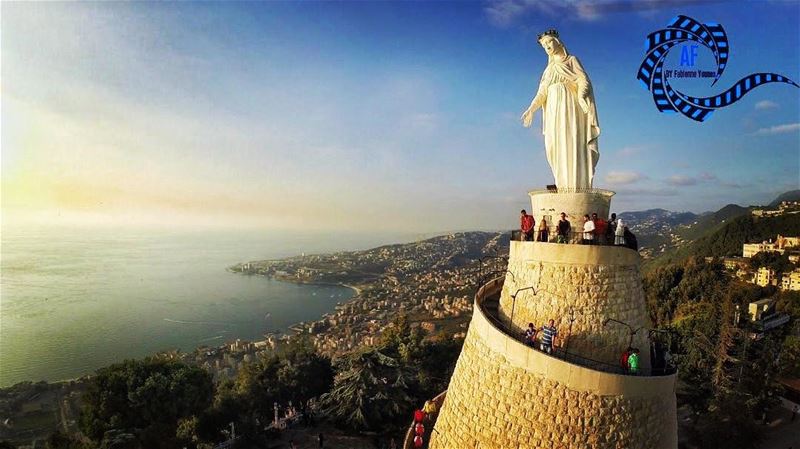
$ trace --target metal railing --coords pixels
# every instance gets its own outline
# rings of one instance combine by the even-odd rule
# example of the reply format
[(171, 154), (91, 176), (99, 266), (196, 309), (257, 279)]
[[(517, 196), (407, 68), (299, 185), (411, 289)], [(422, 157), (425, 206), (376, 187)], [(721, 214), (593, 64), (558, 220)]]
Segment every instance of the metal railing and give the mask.
[(542, 189), (530, 191), (529, 194), (554, 193), (589, 193), (602, 195), (609, 196), (613, 196), (615, 192), (606, 189), (584, 188), (559, 188), (557, 187), (552, 189)]
[[(594, 359), (573, 353), (568, 353), (568, 347), (553, 347), (550, 353), (540, 351), (544, 356), (552, 357), (593, 370), (615, 374), (635, 376), (655, 376), (672, 375), (677, 370), (673, 367), (648, 373), (641, 372), (637, 374), (631, 373), (618, 364)], [(478, 297), (478, 305), (483, 314), (497, 330), (527, 346), (534, 350), (540, 350), (525, 344), (524, 333), (515, 331), (510, 325), (505, 323), (492, 311), (487, 308), (487, 303), (498, 303), (500, 290), (495, 288), (499, 282), (502, 286), (503, 278), (498, 278), (479, 288), (478, 295), (483, 291), (483, 297)]]
[[(558, 243), (558, 232), (556, 227), (550, 226), (547, 231), (547, 241), (543, 240), (538, 230), (534, 231), (533, 240), (523, 240), (521, 230), (515, 230), (511, 231), (510, 241), (533, 241), (549, 243)], [(593, 244), (603, 246), (612, 246), (631, 249), (624, 245), (615, 245), (615, 236), (607, 234), (604, 235), (594, 235)], [(583, 244), (584, 232), (577, 230), (570, 230), (564, 243), (569, 244)]]

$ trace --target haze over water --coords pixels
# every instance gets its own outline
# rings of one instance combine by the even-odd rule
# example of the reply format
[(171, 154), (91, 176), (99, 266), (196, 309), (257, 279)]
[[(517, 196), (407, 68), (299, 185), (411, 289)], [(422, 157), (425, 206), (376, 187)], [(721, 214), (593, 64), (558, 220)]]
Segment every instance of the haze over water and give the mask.
[(240, 262), (346, 249), (360, 249), (410, 238), (405, 236), (343, 234), (331, 235), (255, 231), (228, 233), (221, 231), (185, 232), (65, 228), (14, 229), (4, 227), (2, 234), (2, 284), (0, 288), (0, 387), (22, 381), (59, 380), (80, 376), (115, 362), (173, 348), (190, 351), (200, 345), (216, 346), (237, 338), (262, 339), (265, 332), (287, 329), (293, 323), (316, 319), (353, 295), (351, 289), (335, 286), (294, 285), (257, 276), (245, 276), (228, 272), (225, 268)]

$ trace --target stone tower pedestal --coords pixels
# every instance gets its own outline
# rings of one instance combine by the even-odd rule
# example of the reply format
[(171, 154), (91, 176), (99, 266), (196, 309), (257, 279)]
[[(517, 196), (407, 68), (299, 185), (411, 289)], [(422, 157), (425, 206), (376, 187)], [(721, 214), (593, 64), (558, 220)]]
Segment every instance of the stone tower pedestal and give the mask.
[[(650, 368), (647, 317), (640, 273), (640, 258), (637, 252), (623, 247), (511, 241), (507, 275), (483, 286), (476, 296), (472, 321), (431, 438), (430, 447), (434, 449), (505, 448), (616, 448), (677, 449), (677, 425), (674, 374), (654, 375)], [(601, 217), (607, 216), (613, 192), (595, 190), (590, 192), (531, 192), (533, 212), (538, 222), (543, 211), (565, 211), (572, 217), (594, 212)], [(555, 321), (562, 344), (550, 355), (521, 343), (521, 333), (530, 321), (540, 328), (551, 319)], [(629, 344), (640, 349), (642, 371), (636, 375), (627, 374), (620, 366), (619, 357)]]

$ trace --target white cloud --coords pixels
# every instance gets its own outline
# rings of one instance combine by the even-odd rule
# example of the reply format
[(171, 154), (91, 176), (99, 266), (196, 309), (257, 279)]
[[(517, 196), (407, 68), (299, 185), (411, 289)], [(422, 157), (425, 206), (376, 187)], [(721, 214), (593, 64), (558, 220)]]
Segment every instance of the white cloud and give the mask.
[[(618, 195), (624, 195), (637, 198), (658, 197), (669, 197), (678, 196), (679, 192), (671, 189), (649, 188), (623, 188), (615, 190)], [(642, 207), (651, 208), (652, 204)]]
[(758, 110), (764, 110), (778, 108), (779, 106), (778, 104), (772, 101), (767, 100), (763, 100), (758, 102), (755, 104), (755, 109)]
[(612, 171), (605, 177), (605, 181), (610, 184), (621, 185), (625, 185), (634, 183), (641, 180), (646, 179), (646, 177), (638, 172), (622, 171)]
[(638, 154), (643, 150), (643, 146), (626, 146), (616, 152), (616, 156), (623, 157), (629, 157)]
[(685, 6), (692, 4), (712, 3), (718, 0), (492, 0), (484, 9), (490, 22), (497, 26), (504, 27), (511, 25), (517, 20), (529, 14), (543, 14), (551, 17), (591, 21), (600, 19), (604, 16), (611, 13), (637, 12), (646, 14), (659, 9), (669, 9), (678, 5)]
[(485, 12), (490, 22), (497, 26), (504, 27), (509, 25), (518, 17), (527, 13), (529, 8), (525, 2), (513, 0), (501, 0), (491, 2), (484, 9)]
[(492, 24), (502, 27), (509, 26), (518, 19), (529, 14), (542, 14), (552, 17), (576, 18), (580, 20), (589, 21), (598, 19), (602, 14), (599, 2), (587, 0), (497, 0), (489, 2), (484, 10)]
[(761, 128), (753, 133), (751, 134), (756, 136), (775, 135), (779, 134), (790, 133), (800, 131), (800, 123), (792, 123), (788, 124), (778, 125), (766, 128)]
[(666, 179), (666, 183), (673, 186), (691, 186), (697, 184), (697, 179), (689, 176), (683, 175), (674, 175)]
[(698, 175), (699, 179), (703, 181), (714, 181), (718, 180), (717, 176), (712, 173), (707, 172), (703, 172)]

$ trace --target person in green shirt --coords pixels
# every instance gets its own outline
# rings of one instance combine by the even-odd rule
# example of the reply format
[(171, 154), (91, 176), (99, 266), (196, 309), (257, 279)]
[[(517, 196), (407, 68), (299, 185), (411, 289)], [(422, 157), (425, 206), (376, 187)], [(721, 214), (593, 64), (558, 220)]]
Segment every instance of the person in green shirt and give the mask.
[(630, 353), (628, 360), (628, 372), (634, 375), (638, 375), (639, 371), (639, 364), (640, 360), (638, 348), (634, 348)]

